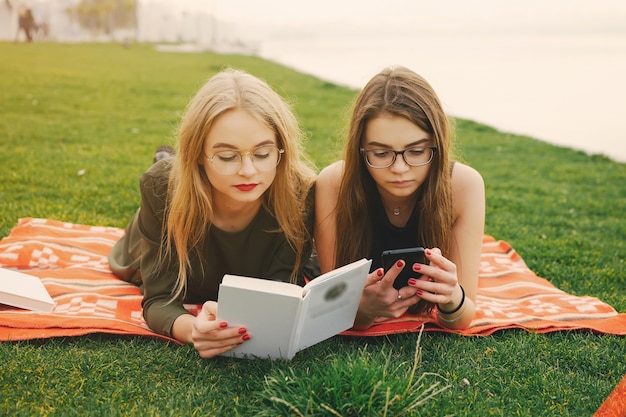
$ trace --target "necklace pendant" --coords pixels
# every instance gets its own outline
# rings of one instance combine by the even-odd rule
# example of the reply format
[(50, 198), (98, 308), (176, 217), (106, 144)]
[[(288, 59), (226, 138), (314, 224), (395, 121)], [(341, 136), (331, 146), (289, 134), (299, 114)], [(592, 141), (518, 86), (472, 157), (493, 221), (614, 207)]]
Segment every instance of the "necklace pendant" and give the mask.
[(399, 208), (395, 208), (394, 210), (393, 208), (393, 214), (396, 216), (400, 215), (400, 210)]

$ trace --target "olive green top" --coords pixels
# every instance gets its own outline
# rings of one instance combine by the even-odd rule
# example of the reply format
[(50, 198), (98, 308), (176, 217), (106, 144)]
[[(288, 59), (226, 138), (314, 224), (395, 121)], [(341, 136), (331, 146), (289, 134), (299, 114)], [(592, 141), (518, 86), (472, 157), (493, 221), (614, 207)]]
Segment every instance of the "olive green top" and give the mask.
[[(149, 327), (154, 331), (171, 337), (171, 328), (176, 318), (183, 314), (189, 314), (182, 303), (199, 304), (209, 300), (217, 300), (219, 286), (224, 274), (230, 274), (285, 281), (289, 281), (297, 257), (283, 233), (275, 232), (279, 227), (275, 218), (263, 206), (249, 225), (243, 230), (236, 232), (226, 232), (212, 225), (201, 247), (201, 259), (194, 249), (190, 251), (191, 268), (188, 277), (186, 296), (177, 298), (174, 302), (170, 302), (176, 284), (179, 263), (175, 254), (159, 262), (164, 209), (167, 200), (168, 180), (172, 163), (166, 159), (156, 163), (145, 172), (140, 181), (141, 197), (141, 206), (127, 227), (124, 235), (114, 246), (109, 256), (109, 261), (112, 271), (122, 279), (143, 286), (143, 313)], [(303, 272), (311, 253), (310, 242), (304, 252), (298, 277), (301, 285)], [(311, 237), (313, 224), (312, 204), (309, 204), (307, 223)], [(308, 201), (314, 200), (310, 194)]]

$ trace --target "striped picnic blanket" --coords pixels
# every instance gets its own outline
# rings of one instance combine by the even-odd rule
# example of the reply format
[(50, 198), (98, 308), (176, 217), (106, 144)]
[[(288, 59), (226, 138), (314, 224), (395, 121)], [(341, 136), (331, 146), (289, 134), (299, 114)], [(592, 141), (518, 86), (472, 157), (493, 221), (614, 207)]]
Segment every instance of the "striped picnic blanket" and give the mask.
[[(124, 233), (124, 229), (67, 223), (48, 219), (23, 218), (0, 243), (0, 266), (36, 276), (40, 278), (56, 304), (51, 313), (41, 313), (0, 305), (0, 341), (6, 341), (82, 335), (93, 333), (107, 333), (155, 337), (172, 340), (150, 331), (143, 319), (141, 305), (142, 297), (138, 288), (114, 277), (108, 265), (107, 256), (113, 245)], [(510, 245), (486, 236), (483, 242), (476, 317), (469, 328), (462, 331), (446, 329), (436, 324), (435, 315), (406, 315), (398, 319), (385, 320), (365, 331), (347, 331), (341, 334), (349, 336), (378, 336), (396, 333), (417, 332), (423, 323), (426, 331), (450, 332), (465, 335), (488, 335), (503, 329), (518, 328), (541, 333), (560, 330), (581, 329), (626, 336), (626, 314), (619, 314), (609, 305), (593, 297), (572, 295), (559, 290), (546, 280), (535, 275)], [(199, 306), (187, 304), (187, 309), (196, 314)]]

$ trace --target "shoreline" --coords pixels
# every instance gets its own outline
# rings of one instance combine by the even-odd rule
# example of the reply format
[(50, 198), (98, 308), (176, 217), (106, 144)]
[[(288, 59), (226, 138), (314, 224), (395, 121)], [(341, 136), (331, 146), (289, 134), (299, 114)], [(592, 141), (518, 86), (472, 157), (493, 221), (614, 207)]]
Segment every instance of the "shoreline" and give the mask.
[[(357, 84), (365, 85), (370, 76), (382, 69), (382, 66), (369, 74), (364, 70), (357, 73), (350, 72), (350, 68), (342, 70), (340, 66), (329, 63), (336, 54), (330, 53), (321, 56), (312, 48), (302, 48), (302, 52), (289, 54), (290, 49), (283, 46), (284, 51), (270, 43), (269, 49), (266, 42), (260, 42), (258, 46), (254, 46), (241, 42), (234, 44), (224, 42), (217, 46), (204, 45), (197, 43), (171, 44), (158, 44), (154, 46), (156, 50), (164, 52), (197, 53), (208, 51), (223, 54), (239, 54), (259, 57), (331, 83), (358, 90)], [(620, 146), (621, 141), (617, 138), (610, 140), (604, 137), (602, 143), (592, 140), (579, 143), (568, 142), (560, 136), (559, 128), (563, 130), (572, 129), (565, 124), (555, 127), (537, 122), (535, 127), (516, 127), (512, 121), (498, 116), (503, 116), (496, 112), (489, 116), (489, 111), (485, 110), (485, 116), (480, 115), (481, 110), (474, 110), (467, 114), (462, 110), (470, 104), (467, 98), (459, 97), (451, 88), (442, 88), (440, 84), (445, 84), (439, 77), (431, 77), (425, 76), (438, 93), (446, 111), (450, 116), (471, 121), (489, 126), (501, 132), (522, 136), (527, 136), (546, 143), (583, 152), (589, 155), (602, 155), (618, 163), (626, 163), (626, 146)], [(453, 91), (456, 95), (453, 100), (445, 100)], [(312, 53), (307, 59), (299, 59), (308, 52)], [(363, 59), (356, 57), (356, 61)], [(552, 120), (549, 116), (547, 122)], [(502, 120), (495, 122), (491, 120)]]
[(622, 133), (621, 124), (626, 106), (626, 84), (621, 81), (622, 73), (626, 73), (626, 35), (611, 35), (568, 36), (560, 35), (515, 35), (494, 39), (488, 36), (461, 37), (420, 36), (421, 44), (416, 46), (409, 40), (396, 36), (379, 39), (374, 36), (336, 38), (332, 35), (308, 36), (291, 40), (284, 37), (267, 39), (260, 44), (259, 57), (336, 84), (358, 89), (384, 67), (396, 64), (407, 66), (424, 77), (435, 89), (447, 113), (454, 117), (470, 120), (490, 126), (502, 132), (531, 137), (544, 142), (581, 151), (591, 155), (599, 154), (619, 163), (626, 163), (626, 138)]

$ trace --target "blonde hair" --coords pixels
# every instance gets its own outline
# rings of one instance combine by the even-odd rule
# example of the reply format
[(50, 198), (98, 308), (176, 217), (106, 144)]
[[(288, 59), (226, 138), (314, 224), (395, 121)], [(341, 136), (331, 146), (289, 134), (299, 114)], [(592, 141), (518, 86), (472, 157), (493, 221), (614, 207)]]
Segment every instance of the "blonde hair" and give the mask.
[(274, 181), (263, 196), (263, 205), (277, 220), (280, 229), (271, 232), (283, 233), (296, 254), (296, 260), (291, 277), (292, 282), (296, 281), (305, 244), (310, 238), (305, 222), (306, 196), (313, 183), (315, 173), (302, 156), (302, 135), (297, 121), (288, 104), (265, 82), (241, 70), (227, 69), (212, 77), (200, 89), (189, 103), (179, 126), (177, 148), (168, 186), (168, 205), (164, 221), (167, 231), (162, 238), (162, 260), (176, 254), (179, 264), (179, 271), (173, 299), (185, 293), (190, 265), (189, 253), (192, 247), (200, 254), (199, 244), (205, 239), (213, 220), (213, 200), (212, 189), (202, 164), (205, 140), (216, 118), (230, 109), (242, 109), (275, 133), (278, 146), (284, 150)]
[[(435, 92), (425, 79), (406, 67), (391, 67), (383, 70), (371, 79), (356, 98), (351, 116), (347, 141), (344, 154), (345, 165), (337, 205), (337, 240), (335, 258), (337, 267), (369, 255), (372, 242), (371, 217), (372, 209), (370, 205), (377, 188), (360, 153), (367, 122), (384, 112), (407, 119), (428, 133), (437, 148), (425, 182), (421, 187), (418, 203), (418, 228), (415, 239), (426, 247), (439, 247), (445, 256), (449, 254), (453, 220), (451, 196), (451, 130), (447, 117)], [(433, 306), (420, 306), (421, 309), (429, 310)]]

